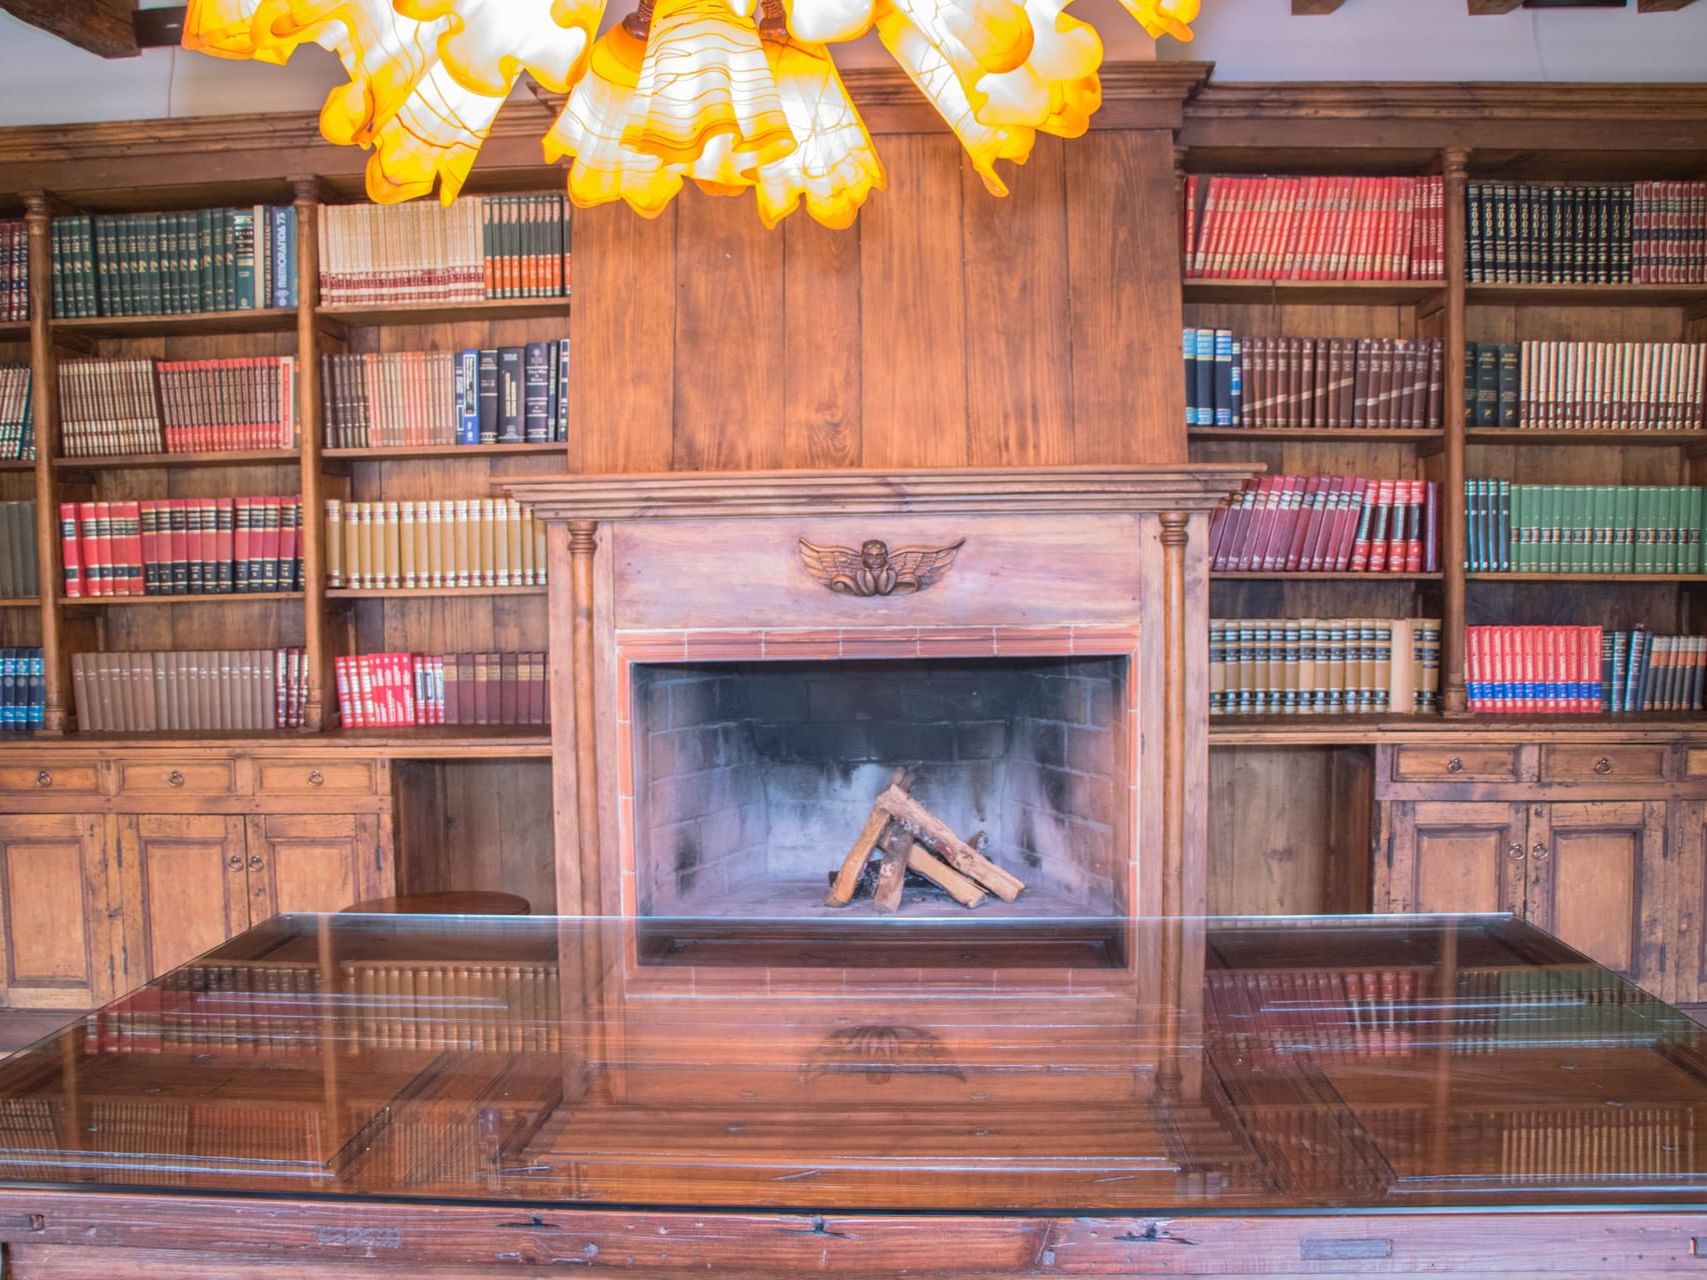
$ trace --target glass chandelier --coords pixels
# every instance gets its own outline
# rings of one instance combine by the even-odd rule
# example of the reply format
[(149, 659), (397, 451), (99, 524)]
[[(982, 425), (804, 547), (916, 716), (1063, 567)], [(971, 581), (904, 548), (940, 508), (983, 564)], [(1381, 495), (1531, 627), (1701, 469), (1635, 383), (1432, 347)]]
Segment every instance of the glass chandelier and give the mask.
[[(827, 47), (875, 31), (887, 50), (954, 132), (993, 195), (1007, 194), (996, 161), (1026, 162), (1038, 132), (1075, 138), (1100, 106), (1101, 41), (1094, 28), (1064, 12), (1070, 0), (639, 0), (639, 8), (599, 36), (605, 0), (189, 0), (183, 46), (218, 56), (284, 64), (303, 43), (337, 52), (350, 78), (323, 105), (320, 128), (330, 142), (369, 148), (366, 188), (375, 202), (396, 203), (438, 190), (445, 204), (456, 198), (503, 104), (523, 73), (568, 100), (543, 141), (547, 161), (569, 160), (569, 198), (583, 208), (622, 200), (643, 216), (656, 217), (688, 181), (715, 195), (754, 194), (760, 219), (770, 228), (799, 207), (829, 228), (850, 227), (870, 192), (885, 187), (884, 168)], [(1120, 0), (1150, 35), (1189, 40), (1200, 0)]]

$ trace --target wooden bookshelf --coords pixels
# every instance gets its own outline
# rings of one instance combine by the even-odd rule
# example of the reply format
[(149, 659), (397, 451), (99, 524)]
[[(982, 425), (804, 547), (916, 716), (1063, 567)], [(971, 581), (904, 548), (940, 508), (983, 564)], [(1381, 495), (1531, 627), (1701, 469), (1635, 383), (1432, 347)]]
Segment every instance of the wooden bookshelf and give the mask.
[(21, 472), (31, 472), (35, 470), (36, 464), (33, 460), (11, 459), (0, 460), (0, 473)]
[(1559, 446), (1599, 446), (1623, 448), (1679, 448), (1698, 449), (1707, 443), (1707, 430), (1651, 431), (1627, 430), (1589, 430), (1471, 427), (1464, 430), (1465, 443), (1475, 445), (1524, 447)]
[(1187, 427), (1187, 441), (1213, 441), (1262, 443), (1271, 441), (1392, 443), (1437, 444), (1444, 442), (1446, 432), (1438, 428), (1285, 428)]
[(328, 588), (325, 593), (327, 600), (426, 600), (475, 599), (485, 597), (520, 596), (544, 596), (548, 589), (547, 585), (446, 587), (434, 588)]
[(565, 442), (531, 442), (464, 445), (426, 444), (357, 448), (324, 448), (320, 455), (327, 460), (382, 462), (390, 460), (527, 457), (566, 455)]
[(1445, 281), (1204, 279), (1190, 278), (1182, 283), (1183, 300), (1188, 303), (1231, 303), (1245, 305), (1328, 305), (1361, 306), (1394, 305), (1408, 307), (1443, 305), (1446, 297)]
[(1475, 571), (1464, 574), (1468, 581), (1530, 583), (1556, 582), (1561, 583), (1591, 583), (1603, 585), (1628, 585), (1707, 582), (1707, 574), (1651, 573), (1520, 572)]
[(1335, 582), (1392, 583), (1442, 580), (1445, 575), (1440, 572), (1349, 572), (1244, 571), (1211, 570), (1211, 581), (1267, 580), (1303, 582)]
[(39, 609), (41, 602), (38, 597), (22, 597), (18, 598), (0, 598), (0, 609)]
[(60, 597), (59, 605), (66, 609), (139, 607), (144, 606), (249, 605), (275, 604), (283, 602), (301, 602), (305, 596), (302, 592), (234, 592), (230, 593), (80, 597)]
[(273, 466), (299, 466), (301, 459), (300, 452), (295, 450), (264, 449), (170, 453), (158, 453), (56, 457), (51, 461), (54, 469), (70, 471), (158, 469), (163, 468), (193, 468)]
[(185, 337), (287, 333), (296, 329), (298, 314), (295, 309), (261, 309), (150, 316), (61, 318), (51, 320), (50, 329), (55, 335), (64, 338), (130, 338)]
[(1677, 308), (1691, 308), (1707, 305), (1707, 285), (1631, 284), (1466, 284), (1464, 301), (1471, 306), (1506, 307)]
[(541, 298), (483, 300), (477, 301), (400, 303), (395, 305), (321, 305), (314, 308), (316, 317), (349, 326), (432, 325), (541, 318), (554, 318), (568, 324), (570, 301), (568, 296)]

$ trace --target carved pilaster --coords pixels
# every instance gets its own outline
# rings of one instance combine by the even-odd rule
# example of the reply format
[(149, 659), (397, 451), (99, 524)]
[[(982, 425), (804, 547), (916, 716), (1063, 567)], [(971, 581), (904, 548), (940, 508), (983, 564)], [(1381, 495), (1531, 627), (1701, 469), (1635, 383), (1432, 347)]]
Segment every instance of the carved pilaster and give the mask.
[(62, 735), (67, 729), (66, 693), (69, 658), (64, 651), (57, 598), (62, 585), (61, 540), (57, 525), (58, 491), (51, 460), (60, 453), (60, 413), (56, 348), (50, 326), (53, 309), (52, 201), (47, 193), (37, 191), (25, 195), (28, 248), (28, 279), (33, 411), (36, 441), (37, 548), (40, 595), (41, 640), (44, 659), (44, 734)]
[(1465, 334), (1466, 189), (1469, 152), (1463, 148), (1448, 148), (1441, 154), (1444, 183), (1444, 239), (1446, 298), (1443, 340), (1445, 351), (1445, 436), (1441, 544), (1444, 571), (1441, 670), (1442, 708), (1447, 715), (1465, 715), (1467, 704), (1464, 672), (1465, 582), (1464, 573), (1466, 528), (1464, 504)]
[(574, 735), (578, 839), (580, 843), (581, 887), (580, 913), (588, 915), (602, 914), (601, 889), (601, 855), (597, 753), (595, 660), (594, 653), (594, 557), (597, 545), (597, 521), (573, 520), (568, 523), (571, 566), (572, 645), (575, 718)]

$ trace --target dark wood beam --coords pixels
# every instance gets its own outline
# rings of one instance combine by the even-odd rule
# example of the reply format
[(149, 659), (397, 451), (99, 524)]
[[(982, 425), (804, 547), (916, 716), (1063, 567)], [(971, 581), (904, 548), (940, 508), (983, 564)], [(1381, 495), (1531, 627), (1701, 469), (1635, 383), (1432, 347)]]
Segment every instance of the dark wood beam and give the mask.
[(1694, 0), (1638, 0), (1637, 8), (1639, 13), (1670, 12), (1680, 10), (1691, 4)]
[(1522, 0), (1467, 0), (1468, 13), (1472, 16), (1479, 16), (1508, 13), (1518, 8)]
[(0, 0), (0, 8), (28, 24), (50, 33), (78, 47), (106, 58), (138, 56), (139, 48), (134, 24), (135, 0)]
[(1291, 11), (1294, 16), (1323, 16), (1333, 13), (1342, 7), (1344, 0), (1291, 0)]

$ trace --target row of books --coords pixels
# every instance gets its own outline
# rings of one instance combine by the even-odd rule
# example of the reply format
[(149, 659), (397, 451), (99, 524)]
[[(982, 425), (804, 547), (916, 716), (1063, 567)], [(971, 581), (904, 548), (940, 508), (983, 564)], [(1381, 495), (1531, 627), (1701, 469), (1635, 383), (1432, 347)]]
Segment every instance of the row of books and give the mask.
[(79, 653), (72, 656), (73, 689), (78, 727), (85, 732), (260, 731), (303, 727), (309, 674), (303, 648), (279, 648), (270, 650), (162, 651), (127, 653)]
[(168, 1053), (252, 1056), (318, 1050), (325, 1026), (318, 967), (285, 962), (224, 964), (198, 962), (170, 971), (143, 988), (85, 1017), (84, 1046), (89, 1053)]
[(299, 497), (240, 497), (71, 502), (59, 504), (59, 519), (66, 598), (242, 594), (302, 590), (301, 502)]
[(1691, 636), (1653, 637), (1644, 628), (1608, 634), (1601, 626), (1532, 626), (1486, 625), (1465, 628), (1465, 676), (1470, 710), (1498, 714), (1580, 714), (1702, 710), (1707, 684), (1707, 640)]
[(545, 443), (568, 440), (569, 339), (518, 346), (445, 352), (373, 353), (323, 356), (325, 442), (328, 448), (360, 448), (417, 445), (471, 445), (501, 443)]
[(497, 1052), (556, 1052), (560, 1046), (562, 1016), (559, 1001), (559, 966), (555, 963), (502, 964), (488, 961), (452, 964), (430, 961), (397, 964), (357, 961), (340, 964), (339, 981), (353, 1025), (349, 1031), (356, 1044), (386, 1049), (462, 1049)]
[(1444, 274), (1444, 191), (1441, 177), (1321, 177), (1192, 175), (1186, 181), (1184, 218), (1185, 274), (1190, 278), (1258, 278), (1320, 280), (1441, 279)]
[(1698, 344), (1647, 342), (1587, 342), (1530, 340), (1519, 343), (1466, 343), (1466, 425), (1481, 427), (1594, 430), (1700, 430), (1704, 427), (1703, 408), (1707, 401), (1707, 349)]
[(500, 653), (494, 652), (439, 655), (391, 652), (337, 657), (334, 664), (341, 723), (346, 728), (400, 727), (440, 725), (540, 725), (549, 723), (547, 678), (548, 658), (545, 652)]
[(27, 599), (40, 595), (39, 582), (36, 521), (37, 508), (34, 500), (0, 501), (0, 599)]
[(40, 728), (44, 724), (45, 706), (45, 679), (43, 651), (40, 647), (0, 647), (0, 730), (11, 732), (28, 732)]
[(33, 417), (32, 370), (27, 364), (0, 364), (0, 460), (33, 460), (35, 456), (35, 437)]
[(1355, 476), (1277, 475), (1247, 480), (1239, 494), (1213, 516), (1210, 534), (1211, 571), (1230, 572), (1366, 572), (1371, 574), (1433, 572), (1439, 570), (1438, 483), (1419, 480), (1373, 480)]
[(360, 590), (532, 586), (547, 582), (545, 524), (512, 499), (474, 499), (353, 502), (329, 498), (325, 508), (327, 586)]
[(1467, 188), (1467, 278), (1470, 283), (1695, 283), (1707, 282), (1707, 181), (1653, 181), (1592, 184), (1474, 181)]
[(1707, 708), (1703, 700), (1707, 678), (1707, 637), (1680, 635), (1656, 635), (1645, 627), (1604, 631), (1602, 644), (1603, 710), (1614, 713), (1702, 711)]
[(28, 263), (28, 237), (27, 224), (21, 220), (0, 220), (0, 323), (19, 323), (29, 320)]
[(1441, 622), (1437, 619), (1316, 618), (1286, 619), (1212, 619), (1210, 623), (1210, 713), (1226, 715), (1332, 715), (1374, 713), (1407, 714), (1432, 712), (1439, 704)]
[(1490, 479), (1466, 479), (1467, 569), (1472, 572), (1663, 574), (1703, 573), (1703, 525), (1707, 518), (1707, 489), (1691, 486), (1539, 485)]
[(570, 287), (570, 223), (566, 198), (560, 194), (512, 196), (464, 196), (447, 208), (428, 202), (394, 206), (363, 204), (327, 207), (320, 218), (320, 286), (322, 303), (333, 305), (394, 304), (400, 302), (446, 302), (566, 296)]
[(1416, 1042), (1412, 1024), (1424, 974), (1415, 968), (1368, 971), (1317, 969), (1242, 971), (1212, 969), (1204, 975), (1205, 1012), (1212, 1032), (1243, 1061), (1257, 1067), (1297, 1067), (1301, 1055), (1361, 1058), (1404, 1056), (1415, 1050)]
[(1187, 328), (1184, 332), (1188, 426), (1231, 426), (1263, 429), (1430, 428), (1442, 424), (1443, 360), (1441, 340), (1239, 337), (1226, 329)]
[(63, 450), (66, 457), (294, 448), (297, 438), (297, 369), (295, 356), (157, 362), (146, 358), (66, 360), (59, 365)]
[(256, 206), (174, 212), (67, 216), (54, 218), (52, 234), (54, 316), (61, 318), (150, 316), (293, 307), (297, 306), (297, 215), (293, 206)]

